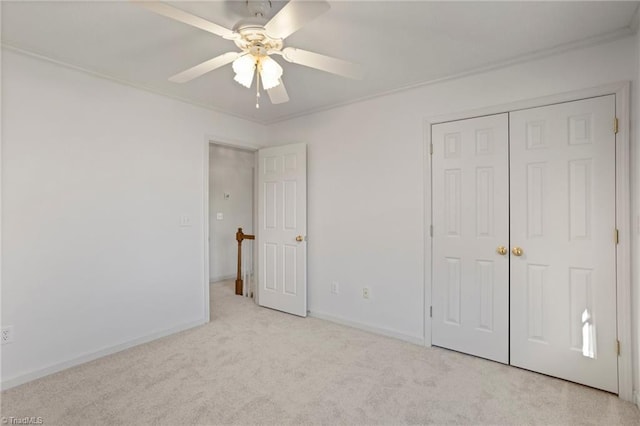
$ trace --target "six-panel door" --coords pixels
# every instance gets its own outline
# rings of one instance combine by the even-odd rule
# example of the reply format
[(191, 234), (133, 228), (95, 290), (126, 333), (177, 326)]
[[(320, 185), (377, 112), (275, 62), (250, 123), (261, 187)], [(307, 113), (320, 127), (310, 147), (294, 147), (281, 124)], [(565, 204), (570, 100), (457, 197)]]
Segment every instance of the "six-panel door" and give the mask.
[[(433, 155), (432, 160), (433, 202), (433, 297), (432, 344), (504, 362), (508, 357), (513, 365), (617, 393), (615, 214), (615, 96), (611, 95), (513, 112), (507, 114), (456, 121), (432, 126)], [(496, 315), (503, 310), (494, 296), (503, 289), (502, 280), (509, 267), (509, 318)], [(507, 352), (502, 334), (481, 333), (488, 318), (486, 312), (493, 312), (492, 331), (509, 329)], [(493, 134), (498, 156), (480, 158), (489, 151), (477, 148), (490, 146), (479, 136)], [(502, 265), (499, 258), (491, 259), (490, 244), (509, 247)], [(486, 206), (491, 206), (492, 222), (484, 222)], [(492, 299), (487, 297), (487, 283), (491, 283)], [(485, 308), (488, 300), (493, 300), (492, 310)], [(508, 196), (503, 192), (505, 184), (510, 187)]]
[(301, 316), (307, 316), (306, 249), (306, 145), (302, 144), (289, 145), (259, 150), (258, 185), (258, 215), (259, 219), (257, 240), (259, 261), (258, 298), (259, 305)]
[(615, 97), (612, 95), (513, 112), (510, 118), (511, 200), (511, 246), (521, 249), (521, 254), (511, 258), (511, 364), (521, 367), (617, 393), (616, 309), (615, 174), (615, 137), (613, 126), (615, 115)]
[(508, 364), (508, 287), (509, 273), (508, 256), (503, 253), (509, 242), (508, 205), (508, 114), (494, 115), (434, 125), (432, 129), (433, 157), (433, 278), (432, 295), (433, 299), (432, 344)]

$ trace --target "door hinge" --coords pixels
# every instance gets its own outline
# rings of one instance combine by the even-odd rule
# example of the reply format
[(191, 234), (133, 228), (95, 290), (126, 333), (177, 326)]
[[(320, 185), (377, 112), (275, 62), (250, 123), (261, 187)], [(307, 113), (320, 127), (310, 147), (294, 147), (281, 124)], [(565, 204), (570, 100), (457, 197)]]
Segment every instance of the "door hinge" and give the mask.
[(617, 134), (619, 130), (619, 121), (617, 117), (615, 118), (614, 119), (614, 134)]
[(432, 318), (433, 317), (432, 312), (432, 306), (430, 306), (430, 318)]
[(433, 143), (431, 143), (430, 146), (430, 155), (433, 155)]
[(430, 225), (430, 236), (433, 237), (433, 225)]
[(616, 350), (617, 356), (620, 356), (621, 352), (621, 345), (619, 340), (617, 340), (616, 343)]
[(619, 244), (619, 230), (617, 229), (615, 229), (614, 234), (614, 240), (616, 245)]

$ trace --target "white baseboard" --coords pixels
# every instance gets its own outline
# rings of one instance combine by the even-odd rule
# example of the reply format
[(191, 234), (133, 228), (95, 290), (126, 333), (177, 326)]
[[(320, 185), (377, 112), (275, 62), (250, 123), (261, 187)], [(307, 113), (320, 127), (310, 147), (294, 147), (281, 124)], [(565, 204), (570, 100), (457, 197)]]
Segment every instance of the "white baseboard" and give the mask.
[(236, 275), (226, 275), (224, 276), (214, 277), (210, 278), (210, 284), (216, 283), (218, 282), (225, 281), (233, 279), (234, 280), (236, 279)]
[(309, 311), (308, 314), (311, 317), (316, 318), (366, 331), (371, 333), (393, 338), (414, 344), (424, 346), (424, 337), (408, 335), (391, 329), (377, 327), (354, 321), (341, 317), (316, 311)]
[(122, 351), (141, 344), (145, 343), (176, 333), (204, 324), (204, 321), (201, 320), (184, 324), (165, 330), (138, 338), (107, 348), (43, 368), (41, 369), (0, 381), (0, 390), (5, 390), (70, 368), (109, 355)]

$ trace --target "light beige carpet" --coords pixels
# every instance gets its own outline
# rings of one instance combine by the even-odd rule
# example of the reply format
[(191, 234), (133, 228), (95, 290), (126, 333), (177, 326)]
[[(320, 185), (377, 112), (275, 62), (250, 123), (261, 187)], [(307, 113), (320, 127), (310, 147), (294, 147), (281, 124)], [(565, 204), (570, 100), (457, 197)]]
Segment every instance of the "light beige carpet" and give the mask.
[(607, 393), (519, 369), (437, 348), (429, 349), (311, 318), (303, 319), (255, 306), (251, 300), (233, 294), (233, 283), (212, 284), (212, 323), (112, 355), (6, 391), (2, 393), (2, 417), (41, 416), (45, 425), (176, 424), (443, 424), (640, 425), (640, 412), (635, 406)]

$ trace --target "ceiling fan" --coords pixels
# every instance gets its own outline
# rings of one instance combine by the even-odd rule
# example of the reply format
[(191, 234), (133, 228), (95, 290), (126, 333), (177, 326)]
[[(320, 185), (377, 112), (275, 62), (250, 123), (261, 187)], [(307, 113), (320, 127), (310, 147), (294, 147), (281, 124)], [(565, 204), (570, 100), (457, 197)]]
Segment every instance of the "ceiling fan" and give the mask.
[(353, 79), (361, 79), (363, 75), (362, 69), (359, 65), (339, 59), (292, 47), (284, 47), (284, 40), (307, 23), (329, 10), (330, 4), (324, 0), (311, 2), (291, 0), (269, 21), (266, 17), (271, 8), (271, 0), (246, 0), (246, 5), (252, 17), (239, 21), (231, 30), (165, 3), (140, 0), (131, 0), (156, 13), (201, 29), (235, 42), (240, 51), (227, 52), (170, 77), (170, 82), (185, 83), (232, 62), (235, 75), (234, 80), (249, 89), (256, 80), (256, 108), (259, 108), (260, 84), (267, 92), (273, 105), (288, 102), (289, 97), (282, 80), (283, 68), (269, 56), (280, 55), (288, 62), (306, 66)]

